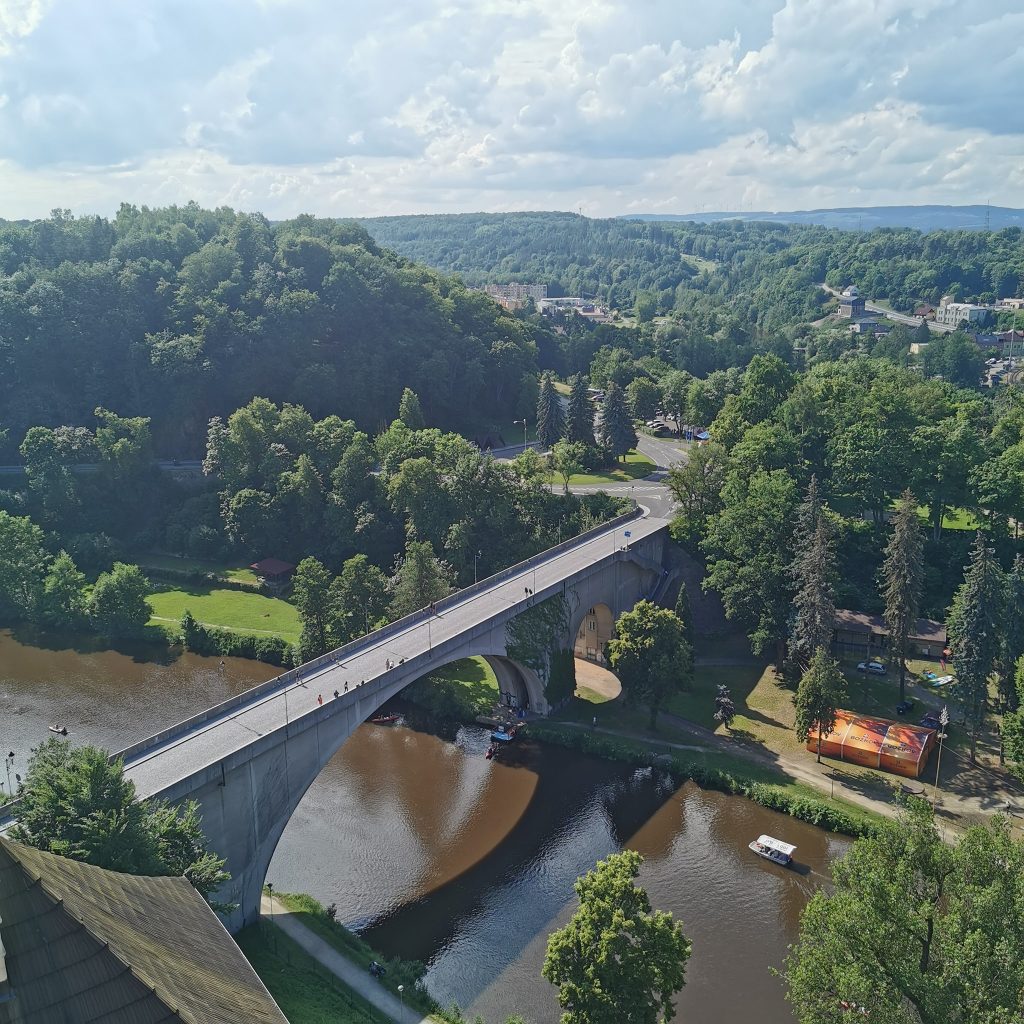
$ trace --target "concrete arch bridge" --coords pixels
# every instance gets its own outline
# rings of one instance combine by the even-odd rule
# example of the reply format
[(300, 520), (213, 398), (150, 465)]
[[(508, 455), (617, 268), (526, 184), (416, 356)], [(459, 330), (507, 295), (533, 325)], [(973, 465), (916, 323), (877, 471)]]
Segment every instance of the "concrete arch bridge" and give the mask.
[(225, 857), (232, 876), (218, 896), (223, 902), (239, 904), (226, 923), (234, 931), (258, 918), (261, 891), (275, 848), (294, 810), (317, 775), (357, 727), (414, 680), (455, 660), (480, 654), (495, 664), (503, 688), (510, 688), (538, 714), (549, 712), (540, 671), (516, 661), (508, 652), (508, 623), (536, 604), (556, 595), (564, 596), (568, 615), (562, 650), (571, 651), (586, 617), (600, 604), (616, 616), (643, 598), (659, 598), (669, 581), (663, 563), (668, 521), (640, 515), (639, 509), (439, 601), (433, 614), (424, 609), (123, 750), (125, 769), (142, 798), (198, 801), (210, 845)]

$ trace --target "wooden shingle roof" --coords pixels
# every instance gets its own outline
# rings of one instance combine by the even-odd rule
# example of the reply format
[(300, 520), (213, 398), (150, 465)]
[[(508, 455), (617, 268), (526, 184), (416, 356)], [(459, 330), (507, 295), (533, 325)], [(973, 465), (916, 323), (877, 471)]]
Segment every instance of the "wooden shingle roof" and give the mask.
[(167, 1021), (188, 1024), (288, 1024), (282, 1013), (216, 915), (185, 878), (131, 876), (77, 862), (0, 838), (0, 930), (7, 976), (6, 992), (0, 993), (0, 1024), (160, 1024)]

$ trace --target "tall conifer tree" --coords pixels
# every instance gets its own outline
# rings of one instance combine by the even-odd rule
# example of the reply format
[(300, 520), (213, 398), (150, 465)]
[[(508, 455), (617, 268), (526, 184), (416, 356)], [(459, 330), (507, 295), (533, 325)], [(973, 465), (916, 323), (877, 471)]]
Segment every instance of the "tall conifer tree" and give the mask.
[(537, 409), (537, 438), (544, 449), (550, 449), (564, 434), (565, 420), (560, 399), (554, 387), (550, 374), (545, 374), (539, 391)]
[(835, 621), (835, 607), (831, 584), (835, 573), (835, 558), (832, 525), (823, 514), (817, 479), (812, 476), (807, 493), (798, 512), (795, 533), (795, 554), (791, 569), (796, 590), (794, 601), (795, 610), (790, 639), (790, 657), (798, 672), (804, 672), (817, 648), (830, 649)]
[(611, 382), (608, 386), (602, 409), (602, 419), (600, 429), (601, 444), (613, 455), (617, 458), (624, 456), (636, 445), (638, 440), (630, 413), (626, 405), (624, 394), (615, 383)]
[(971, 761), (976, 764), (976, 750), (988, 703), (988, 684), (1001, 650), (1001, 623), (1005, 598), (1005, 578), (995, 558), (993, 549), (987, 547), (985, 537), (978, 532), (964, 581), (954, 597), (947, 624), (949, 641), (958, 680), (954, 693), (962, 707), (971, 733)]
[(596, 447), (593, 424), (594, 418), (594, 411), (588, 395), (586, 378), (580, 373), (570, 379), (570, 392), (566, 420), (566, 439), (573, 443), (581, 443), (591, 448)]
[(923, 576), (923, 540), (917, 510), (917, 500), (908, 489), (900, 498), (892, 523), (892, 532), (887, 546), (882, 572), (885, 607), (885, 620), (889, 630), (890, 656), (898, 661), (900, 677), (900, 702), (905, 700), (906, 659), (909, 646), (909, 637), (919, 615)]

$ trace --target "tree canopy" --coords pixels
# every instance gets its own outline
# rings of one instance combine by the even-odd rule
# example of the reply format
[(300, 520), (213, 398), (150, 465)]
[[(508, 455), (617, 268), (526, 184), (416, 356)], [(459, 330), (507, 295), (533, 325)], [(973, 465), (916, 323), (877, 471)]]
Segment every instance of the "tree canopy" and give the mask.
[(683, 988), (691, 945), (670, 913), (652, 910), (647, 892), (634, 884), (644, 858), (634, 851), (624, 850), (598, 862), (595, 869), (576, 880), (575, 887), (580, 906), (567, 925), (549, 935), (542, 976), (558, 987), (562, 1024), (653, 1024), (674, 1019), (673, 996)]

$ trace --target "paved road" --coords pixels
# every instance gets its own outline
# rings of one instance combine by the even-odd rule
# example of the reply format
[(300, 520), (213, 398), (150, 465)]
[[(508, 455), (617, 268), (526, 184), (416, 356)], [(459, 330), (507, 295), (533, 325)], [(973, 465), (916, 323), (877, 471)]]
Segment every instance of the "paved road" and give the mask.
[(540, 595), (621, 548), (625, 544), (624, 529), (630, 530), (632, 544), (664, 528), (668, 521), (650, 516), (609, 528), (570, 549), (557, 553), (482, 592), (474, 592), (460, 600), (458, 595), (440, 614), (413, 623), (399, 633), (367, 636), (364, 643), (343, 662), (330, 663), (272, 691), (255, 694), (252, 702), (230, 709), (224, 715), (128, 759), (125, 774), (134, 781), (140, 797), (147, 798), (246, 747), (257, 738), (318, 709), (318, 694), (330, 703), (334, 689), (340, 690), (342, 703), (355, 702), (360, 683), (371, 684), (388, 673), (385, 662), (418, 659), (426, 672), (439, 645), (459, 638), (472, 629), (491, 620), (496, 613), (523, 602), (525, 586)]
[(620, 482), (605, 484), (572, 485), (570, 489), (574, 493), (580, 494), (604, 492), (615, 495), (631, 497), (650, 511), (651, 515), (664, 519), (671, 519), (675, 503), (672, 495), (664, 481), (668, 468), (675, 464), (686, 460), (687, 454), (681, 443), (673, 439), (660, 439), (641, 434), (637, 447), (640, 452), (653, 460), (655, 465), (650, 475), (634, 482)]

